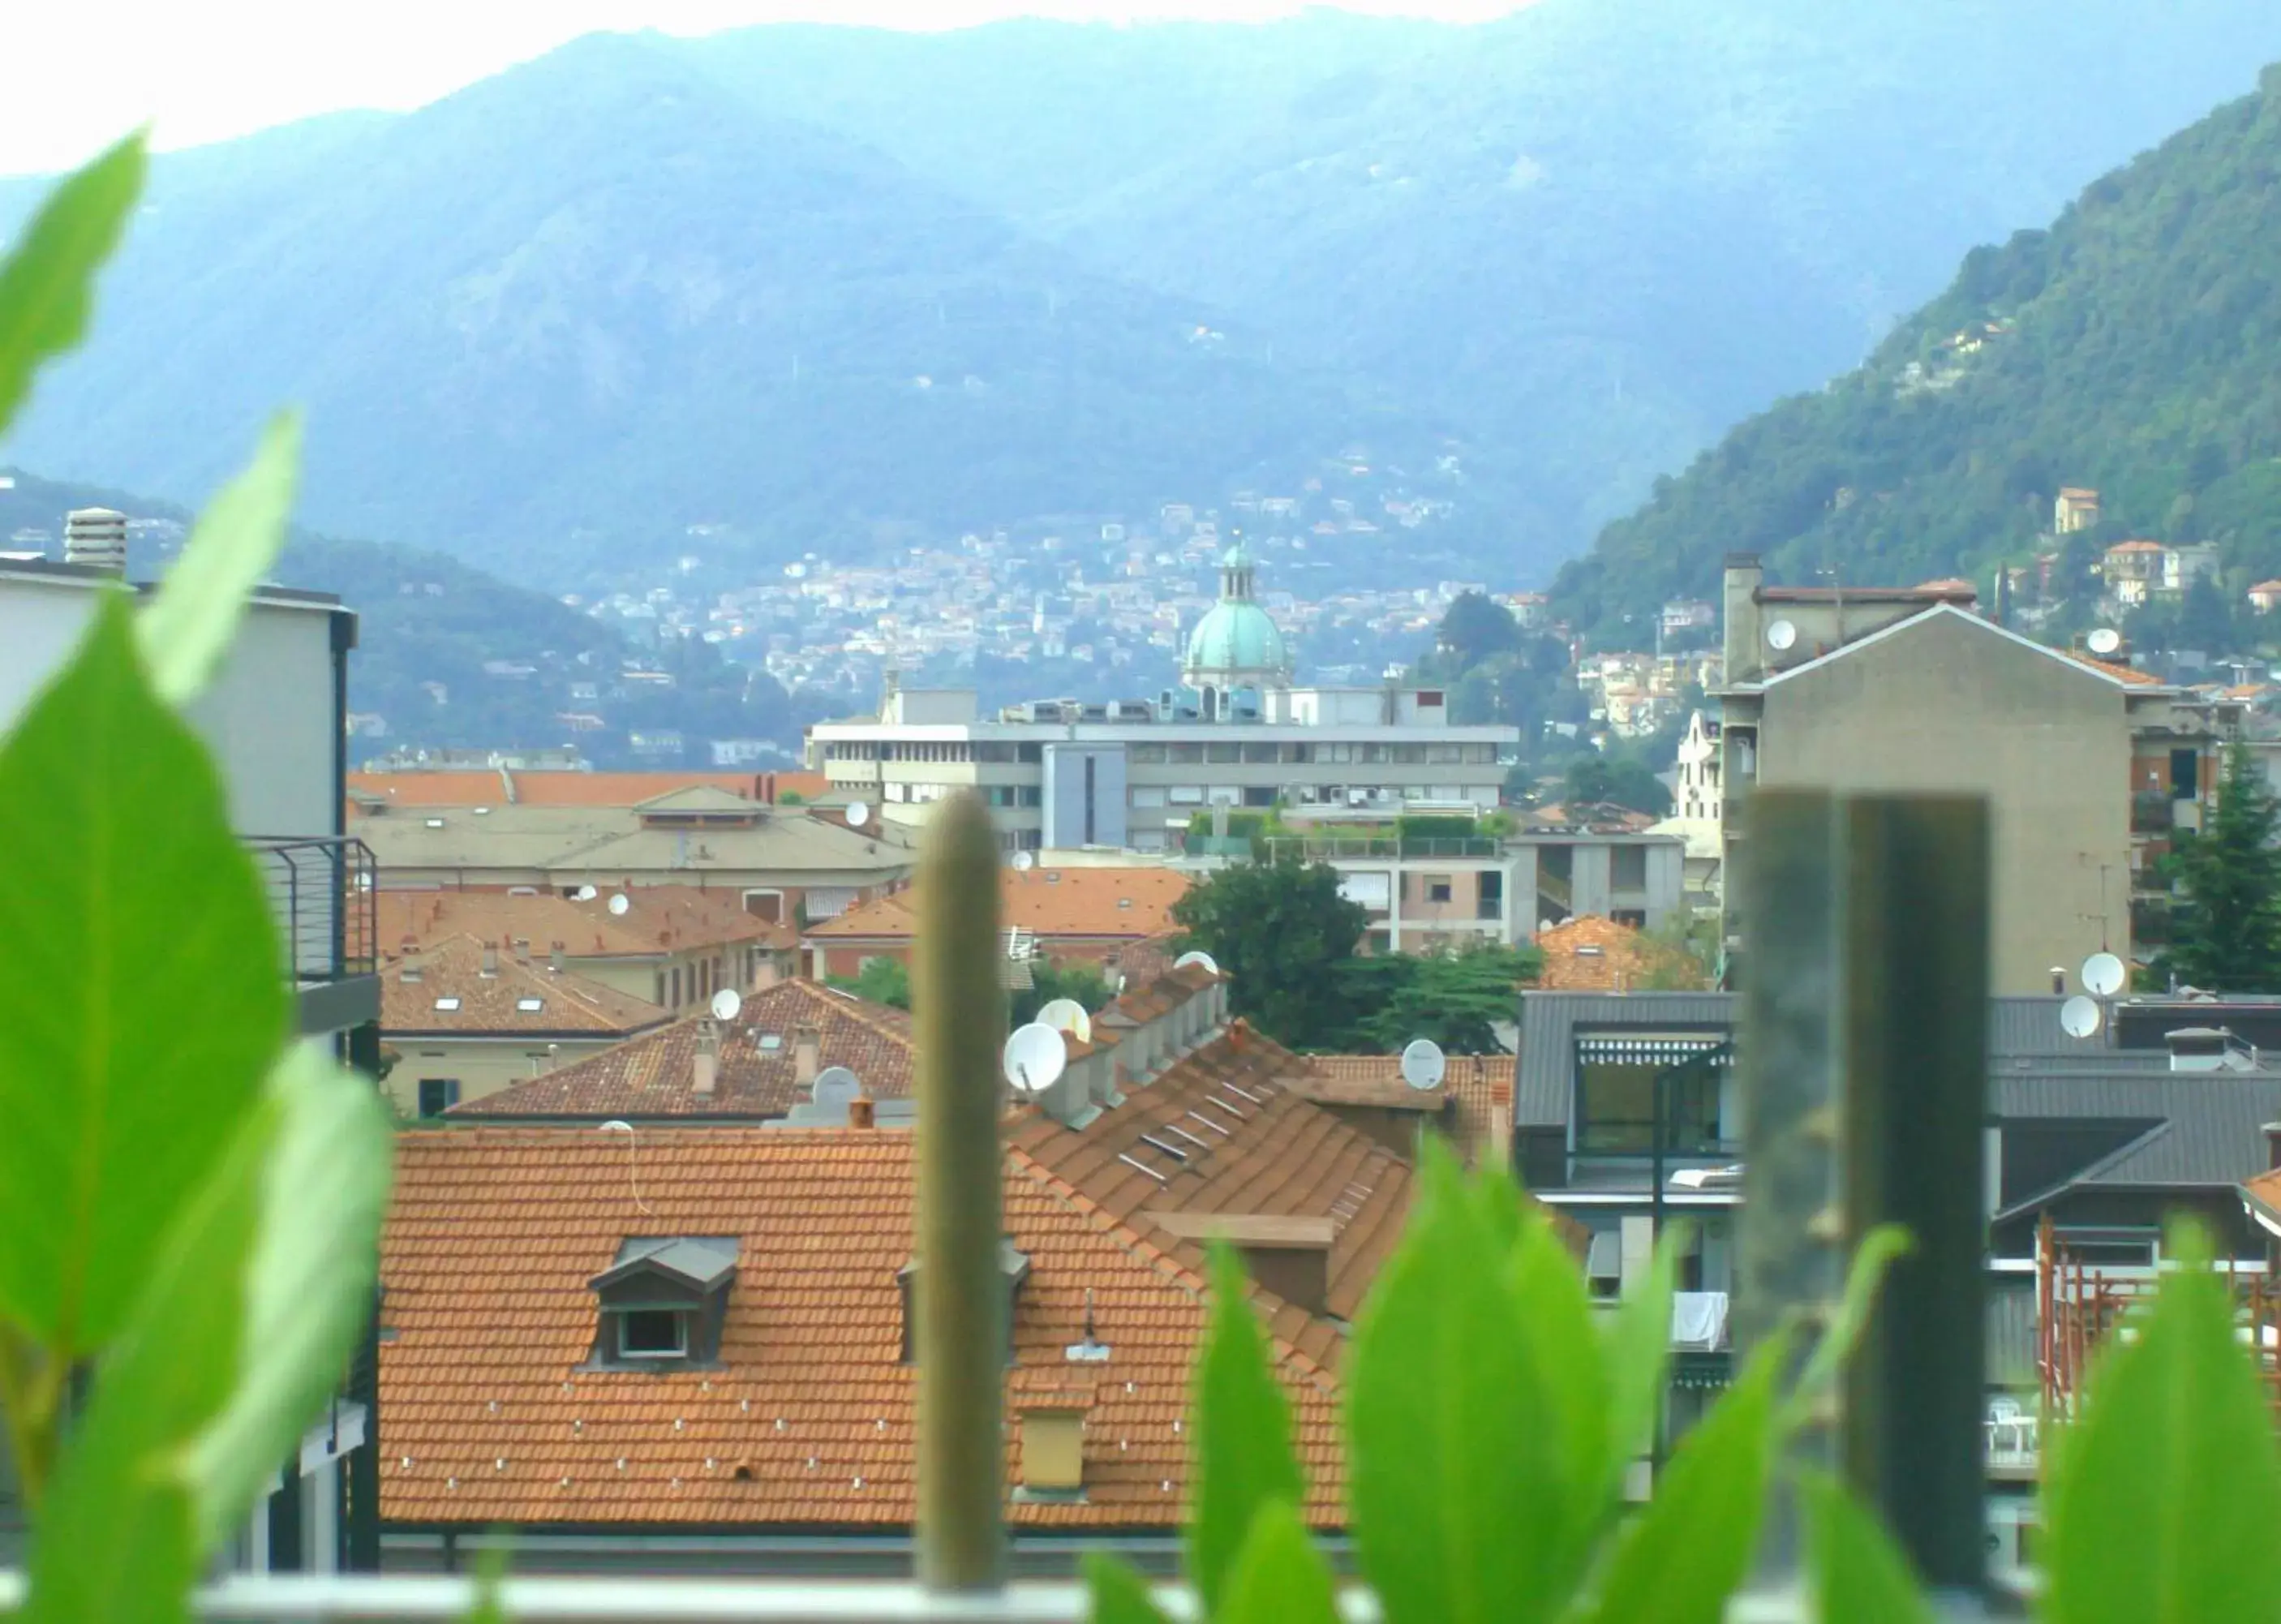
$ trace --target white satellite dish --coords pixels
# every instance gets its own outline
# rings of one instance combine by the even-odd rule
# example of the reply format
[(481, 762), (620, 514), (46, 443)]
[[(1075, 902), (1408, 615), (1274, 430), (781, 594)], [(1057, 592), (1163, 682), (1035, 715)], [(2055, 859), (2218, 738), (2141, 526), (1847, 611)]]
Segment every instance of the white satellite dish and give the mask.
[(715, 992), (710, 1001), (711, 1012), (715, 1018), (723, 1022), (734, 1021), (741, 1010), (742, 998), (735, 988), (724, 987)]
[(2081, 979), (2088, 993), (2098, 997), (2111, 997), (2123, 989), (2126, 971), (2119, 956), (2105, 950), (2087, 957), (2080, 970)]
[(1090, 1043), (1090, 1016), (1082, 1004), (1073, 999), (1063, 997), (1049, 1001), (1038, 1010), (1037, 1023), (1051, 1026), (1083, 1043)]
[(1015, 1030), (1007, 1039), (1001, 1053), (1004, 1077), (1019, 1092), (1030, 1094), (1040, 1094), (1060, 1078), (1066, 1067), (1067, 1048), (1062, 1032), (1054, 1026), (1035, 1022)]
[(622, 916), (629, 913), (631, 906), (630, 898), (622, 893), (612, 895), (607, 904), (607, 910), (613, 916)]
[(867, 802), (858, 800), (847, 803), (845, 811), (846, 823), (851, 827), (862, 827), (870, 816), (870, 809)]
[(2101, 626), (2093, 630), (2087, 635), (2086, 645), (2092, 653), (2101, 656), (2112, 655), (2120, 649), (2122, 643), (2121, 634), (2115, 628)]
[(1419, 1039), (1407, 1045), (1402, 1054), (1400, 1065), (1401, 1074), (1406, 1084), (1414, 1089), (1427, 1090), (1440, 1086), (1446, 1073), (1446, 1058), (1441, 1047), (1428, 1040)]
[(861, 1083), (855, 1073), (843, 1066), (831, 1066), (819, 1072), (811, 1087), (811, 1102), (816, 1107), (844, 1111), (861, 1092)]
[(590, 883), (579, 886), (575, 893), (575, 900), (583, 902), (593, 901), (598, 894), (597, 888)]
[(1794, 623), (1786, 619), (1776, 619), (1768, 625), (1766, 631), (1766, 637), (1768, 646), (1777, 652), (1785, 652), (1793, 647), (1797, 641), (1798, 630)]
[(1034, 854), (1027, 849), (1016, 852), (1011, 858), (1012, 867), (1018, 871), (1027, 872), (1033, 868), (1036, 861)]
[(1192, 966), (1200, 966), (1216, 976), (1219, 973), (1218, 966), (1211, 955), (1201, 950), (1192, 950), (1180, 955), (1174, 962), (1173, 969), (1184, 969)]
[(2061, 1026), (2068, 1035), (2078, 1039), (2088, 1038), (2099, 1030), (2101, 1013), (2098, 1003), (2091, 997), (2078, 994), (2068, 998), (2062, 1005), (2060, 1014)]

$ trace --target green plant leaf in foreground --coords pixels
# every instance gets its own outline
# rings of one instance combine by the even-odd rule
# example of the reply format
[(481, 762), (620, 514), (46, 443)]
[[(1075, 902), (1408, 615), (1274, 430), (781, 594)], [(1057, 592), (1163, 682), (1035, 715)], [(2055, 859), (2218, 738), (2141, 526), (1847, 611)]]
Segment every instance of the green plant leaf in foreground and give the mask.
[(140, 131), (122, 141), (55, 188), (0, 267), (0, 432), (4, 432), (28, 391), (33, 376), (41, 363), (76, 346), (86, 333), (94, 276), (113, 251), (142, 189), (145, 168), (144, 139)]
[(1195, 1494), (1187, 1536), (1187, 1567), (1208, 1614), (1217, 1614), (1222, 1591), (1261, 1507), (1272, 1501), (1301, 1502), (1303, 1484), (1292, 1449), (1287, 1401), (1274, 1374), (1241, 1264), (1232, 1248), (1221, 1241), (1211, 1248), (1212, 1310), (1207, 1340), (1198, 1359), (1195, 1398)]
[(2111, 1338), (2094, 1365), (2083, 1411), (2047, 1476), (2045, 1618), (2054, 1624), (2197, 1624), (2281, 1620), (2281, 1465), (2269, 1401), (2250, 1353), (2237, 1342), (2230, 1286), (2208, 1267), (2208, 1245), (2189, 1232), (2172, 1246), (2182, 1265), (2164, 1277), (2151, 1312), (2138, 1319), (2135, 1339)]
[(1888, 1224), (1874, 1227), (1864, 1238), (1849, 1265), (1838, 1310), (1808, 1354), (1786, 1404), (1782, 1425), (1792, 1428), (1806, 1424), (1825, 1395), (1833, 1388), (1867, 1326), (1884, 1276), (1893, 1263), (1914, 1249), (1914, 1240), (1902, 1226)]
[(1762, 1516), (1774, 1451), (1776, 1383), (1786, 1366), (1787, 1338), (1777, 1334), (1752, 1354), (1744, 1372), (1681, 1444), (1646, 1506), (1620, 1535), (1590, 1616), (1601, 1624), (1720, 1624), (1728, 1600), (1747, 1574)]
[(1086, 1554), (1082, 1565), (1090, 1604), (1090, 1618), (1097, 1624), (1165, 1624), (1165, 1616), (1156, 1605), (1146, 1581), (1131, 1565), (1119, 1558), (1096, 1552)]
[(220, 491), (201, 513), (186, 547), (138, 623), (140, 641), (156, 692), (169, 704), (182, 705), (200, 692), (228, 651), (251, 593), (274, 564), (283, 545), (297, 479), (301, 435), (298, 414), (282, 413), (268, 424), (251, 465)]
[(1287, 1502), (1272, 1501), (1259, 1508), (1227, 1584), (1223, 1605), (1210, 1614), (1215, 1624), (1334, 1624), (1338, 1617), (1333, 1577), (1326, 1561), (1311, 1543), (1299, 1512)]
[(240, 1375), (226, 1409), (199, 1437), (186, 1464), (196, 1487), (201, 1544), (213, 1550), (243, 1517), (337, 1382), (371, 1311), (380, 1232), (389, 1187), (394, 1131), (371, 1084), (337, 1066), (315, 1042), (291, 1049), (273, 1075), (270, 1094), (282, 1118), (262, 1169), (260, 1226), (245, 1283), (245, 1335)]
[(254, 869), (230, 833), (220, 781), (184, 722), (154, 696), (137, 655), (124, 593), (104, 592), (86, 642), (0, 749), (0, 940), (7, 941), (11, 982), (26, 993), (0, 1030), (0, 1317), (66, 1361), (99, 1349), (117, 1334), (145, 1282), (168, 1223), (215, 1164), (280, 1049), (289, 1014), (274, 921)]
[(1622, 1479), (1630, 1463), (1651, 1446), (1658, 1416), (1664, 1403), (1671, 1342), (1672, 1308), (1679, 1257), (1692, 1245), (1693, 1226), (1682, 1221), (1667, 1223), (1656, 1248), (1647, 1280), (1619, 1306), (1609, 1336), (1610, 1451), (1613, 1493), (1620, 1493)]
[(1799, 1481), (1808, 1529), (1810, 1582), (1815, 1603), (1815, 1617), (1828, 1624), (1937, 1624), (1906, 1557), (1872, 1513), (1862, 1508), (1841, 1482), (1824, 1473), (1803, 1473)]
[(1352, 1524), (1361, 1567), (1377, 1592), (1388, 1624), (1519, 1623), (1552, 1615), (1574, 1590), (1589, 1550), (1575, 1535), (1583, 1520), (1578, 1508), (1600, 1485), (1571, 1479), (1572, 1456), (1554, 1404), (1566, 1393), (1541, 1373), (1536, 1340), (1513, 1285), (1512, 1262), (1500, 1241), (1519, 1236), (1519, 1225), (1498, 1219), (1464, 1183), (1448, 1151), (1427, 1137), (1407, 1230), (1360, 1316), (1347, 1365), (1347, 1435)]

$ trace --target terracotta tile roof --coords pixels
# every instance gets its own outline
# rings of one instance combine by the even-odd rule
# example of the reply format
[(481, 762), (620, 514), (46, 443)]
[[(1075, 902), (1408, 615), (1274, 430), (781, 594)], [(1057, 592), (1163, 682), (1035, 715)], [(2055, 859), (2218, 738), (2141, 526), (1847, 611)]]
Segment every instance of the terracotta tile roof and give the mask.
[(614, 891), (601, 890), (591, 901), (580, 901), (547, 892), (518, 895), (504, 890), (382, 890), (375, 894), (377, 940), (391, 947), (407, 939), (423, 942), (464, 933), (493, 941), (528, 940), (541, 956), (559, 940), (568, 958), (658, 956), (719, 946), (753, 943), (784, 951), (797, 947), (798, 932), (787, 924), (771, 923), (746, 911), (737, 892), (677, 885), (637, 886), (624, 892), (630, 906), (622, 916), (609, 908)]
[(1835, 602), (1860, 603), (1891, 603), (1953, 601), (1976, 597), (1976, 591), (1969, 582), (1938, 582), (1914, 587), (1866, 586), (1764, 586), (1754, 594), (1757, 601), (1763, 604)]
[(1116, 959), (1116, 971), (1123, 987), (1137, 988), (1143, 986), (1169, 973), (1181, 951), (1179, 933), (1172, 931), (1120, 947)]
[[(752, 800), (768, 800), (770, 775), (750, 772), (658, 771), (649, 772), (499, 769), (349, 773), (350, 793), (375, 796), (402, 807), (468, 807), (513, 804), (540, 806), (630, 807), (669, 791), (694, 785), (713, 785)], [(808, 778), (818, 775), (774, 775), (778, 794), (786, 777)]]
[(2246, 590), (2253, 593), (2281, 593), (2281, 579), (2269, 579), (2254, 584)]
[(1526, 828), (1537, 829), (1578, 827), (1635, 832), (1647, 831), (1658, 820), (1646, 814), (1610, 803), (1571, 807), (1556, 803), (1535, 808), (1526, 813)]
[(2136, 686), (2161, 686), (2161, 679), (2148, 673), (2128, 665), (2102, 660), (2084, 653), (2069, 650), (2061, 652), (2076, 662), (2101, 672), (2127, 684)]
[(571, 971), (556, 972), (545, 957), (520, 963), (512, 951), (493, 951), (493, 974), (484, 974), (484, 943), (471, 934), (444, 937), (414, 955), (386, 957), (382, 963), (381, 1029), (387, 1033), (568, 1032), (631, 1035), (660, 1025), (670, 1017), (666, 1009)]
[(1969, 593), (1976, 594), (1976, 588), (1974, 583), (1959, 577), (1945, 577), (1922, 583), (1914, 590), (1919, 592), (1951, 597)]
[(1400, 1055), (1316, 1055), (1303, 1056), (1304, 1070), (1290, 1076), (1291, 1086), (1311, 1102), (1323, 1104), (1365, 1105), (1439, 1113), (1449, 1097), (1444, 1085), (1421, 1089), (1411, 1087), (1402, 1076)]
[(624, 1118), (691, 1117), (777, 1117), (786, 1113), (802, 1092), (795, 1079), (798, 1030), (814, 1026), (819, 1037), (819, 1067), (847, 1066), (875, 1098), (907, 1098), (913, 1087), (913, 1050), (909, 1016), (808, 980), (796, 978), (746, 995), (736, 1020), (720, 1024), (715, 1091), (711, 1096), (696, 1095), (691, 1084), (701, 1012), (539, 1077), (452, 1108), (451, 1117)]
[(1537, 985), (1546, 990), (1602, 991), (1638, 990), (1655, 979), (1668, 984), (1668, 990), (1694, 990), (1705, 985), (1701, 968), (1689, 955), (1600, 916), (1580, 916), (1538, 932), (1534, 941), (1545, 958)]
[[(1328, 1307), (1333, 1316), (1350, 1319), (1397, 1235), (1409, 1202), (1411, 1165), (1364, 1133), (1309, 1101), (1287, 1079), (1307, 1070), (1306, 1062), (1238, 1022), (1228, 1032), (1195, 1049), (1150, 1081), (1125, 1083), (1125, 1101), (1080, 1128), (1067, 1127), (1033, 1105), (1020, 1108), (1009, 1121), (1008, 1140), (1122, 1222), (1141, 1223), (1151, 1211), (1330, 1218), (1338, 1226), (1329, 1257)], [(1334, 1359), (1335, 1335), (1297, 1307), (1287, 1306), (1275, 1329), (1318, 1359)]]
[[(382, 1263), (387, 1338), (380, 1347), (380, 1403), (389, 1420), (381, 1481), (383, 1518), (410, 1525), (605, 1525), (885, 1531), (905, 1528), (914, 1518), (914, 1371), (901, 1361), (901, 1269), (914, 1253), (912, 1136), (875, 1132), (715, 1129), (677, 1136), (670, 1155), (638, 1145), (638, 1205), (625, 1137), (558, 1130), (412, 1132), (403, 1135)], [(1085, 1198), (1018, 1148), (1007, 1156), (1005, 1226), (1031, 1266), (1016, 1306), (1009, 1410), (1071, 1403), (1084, 1409), (1084, 1498), (1048, 1502), (1010, 1497), (1006, 1514), (1017, 1528), (1175, 1528), (1186, 1502), (1190, 1442), (1184, 1433), (1192, 1359), (1206, 1319), (1201, 1250), (1188, 1242), (1161, 1243)], [(584, 1369), (599, 1327), (591, 1280), (612, 1264), (626, 1238), (647, 1235), (734, 1236), (738, 1255), (715, 1370), (628, 1371)], [(1345, 1497), (1334, 1377), (1315, 1359), (1279, 1340), (1277, 1370), (1292, 1398), (1312, 1522), (1336, 1527)], [(1082, 1339), (1087, 1292), (1105, 1361), (1073, 1365), (1064, 1350)], [(1008, 1427), (1008, 1481), (1018, 1481), (1018, 1428)]]
[(1443, 1083), (1434, 1090), (1412, 1090), (1401, 1078), (1399, 1055), (1338, 1056), (1315, 1055), (1305, 1057), (1311, 1075), (1293, 1084), (1321, 1104), (1400, 1104), (1403, 1094), (1420, 1103), (1419, 1107), (1436, 1113), (1442, 1128), (1466, 1166), (1477, 1166), (1489, 1139), (1493, 1093), (1499, 1086), (1510, 1090), (1515, 1080), (1516, 1056), (1506, 1055), (1447, 1056)]
[(2149, 539), (2138, 538), (2127, 540), (2112, 545), (2106, 550), (2106, 557), (2119, 553), (2137, 554), (2162, 552), (2167, 550), (2161, 543)]
[[(1189, 877), (1166, 867), (1136, 865), (1001, 870), (1001, 926), (1026, 930), (1046, 942), (1059, 938), (1149, 938), (1173, 929), (1170, 909), (1189, 887)], [(809, 929), (809, 940), (907, 940), (916, 931), (916, 916), (909, 895), (899, 893), (875, 900)]]
[(2275, 1169), (2246, 1180), (2239, 1187), (2245, 1195), (2264, 1209), (2267, 1213), (2281, 1215), (2281, 1169)]

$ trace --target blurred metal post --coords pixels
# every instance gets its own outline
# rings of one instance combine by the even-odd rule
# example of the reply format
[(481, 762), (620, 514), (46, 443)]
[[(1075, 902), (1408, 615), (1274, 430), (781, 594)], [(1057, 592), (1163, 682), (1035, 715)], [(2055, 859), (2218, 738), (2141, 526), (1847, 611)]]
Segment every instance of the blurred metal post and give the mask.
[(1004, 1582), (1002, 1388), (1008, 1329), (999, 1257), (1003, 1222), (998, 1049), (1004, 1032), (1003, 996), (998, 983), (998, 849), (986, 808), (970, 792), (939, 802), (925, 831), (917, 884), (919, 924), (911, 968), (917, 1070), (917, 1558), (918, 1578), (932, 1591), (991, 1589)]
[(1843, 1469), (1858, 1492), (1878, 1510), (1929, 1585), (1962, 1598), (1985, 1595), (1983, 1178), (1989, 967), (1990, 810), (1983, 798), (1959, 796), (1852, 797), (1843, 809), (1845, 862), (1841, 921), (1844, 998), (1844, 1192), (1848, 1249), (1876, 1224), (1898, 1223), (1911, 1233), (1914, 1249), (1891, 1270), (1844, 1382)]
[[(1840, 1296), (1844, 1272), (1836, 1133), (1839, 986), (1837, 812), (1831, 796), (1821, 792), (1759, 790), (1751, 795), (1751, 824), (1736, 882), (1748, 949), (1740, 992), (1735, 1063), (1744, 1112), (1744, 1191), (1739, 1239), (1741, 1278), (1736, 1309), (1739, 1359), (1793, 1317), (1817, 1331)], [(1790, 1483), (1778, 1476), (1770, 1493), (1758, 1567), (1761, 1582), (1777, 1586), (1795, 1574), (1800, 1559), (1795, 1498)], [(1835, 1459), (1834, 1413), (1827, 1410), (1789, 1445), (1793, 1460), (1828, 1468)], [(1794, 1357), (1802, 1362), (1810, 1343), (1802, 1338)]]

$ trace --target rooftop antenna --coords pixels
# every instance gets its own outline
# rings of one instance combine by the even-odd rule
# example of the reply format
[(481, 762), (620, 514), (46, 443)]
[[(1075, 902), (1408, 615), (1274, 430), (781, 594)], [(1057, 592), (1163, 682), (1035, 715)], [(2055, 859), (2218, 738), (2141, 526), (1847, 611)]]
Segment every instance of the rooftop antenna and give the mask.
[(1173, 969), (1178, 970), (1199, 965), (1216, 977), (1220, 973), (1216, 961), (1209, 953), (1200, 950), (1191, 950), (1181, 955), (1174, 961)]
[(847, 803), (845, 811), (846, 823), (852, 828), (860, 828), (867, 822), (870, 815), (870, 808), (865, 800), (856, 800)]
[(2086, 638), (2086, 646), (2090, 653), (2101, 657), (2110, 656), (2120, 650), (2122, 640), (2119, 631), (2113, 627), (2100, 626), (2092, 630)]
[(818, 1074), (811, 1087), (811, 1103), (819, 1108), (837, 1110), (844, 1114), (861, 1092), (861, 1083), (856, 1074), (847, 1067), (835, 1065), (825, 1069)]
[(1422, 1091), (1440, 1087), (1446, 1074), (1446, 1056), (1441, 1047), (1429, 1040), (1420, 1039), (1409, 1043), (1401, 1055), (1400, 1070), (1403, 1079), (1411, 1088)]
[(1767, 627), (1766, 638), (1770, 647), (1778, 653), (1790, 651), (1797, 642), (1798, 631), (1794, 623), (1787, 619), (1776, 619)]
[(591, 884), (584, 884), (579, 886), (575, 893), (575, 900), (583, 902), (594, 901), (598, 894), (597, 887)]
[(742, 1000), (740, 994), (732, 987), (723, 987), (715, 992), (710, 1001), (710, 1009), (715, 1019), (724, 1023), (735, 1020), (741, 1010)]
[(2089, 1038), (2099, 1031), (2103, 1017), (2098, 1002), (2090, 996), (2078, 994), (2069, 998), (2062, 1004), (2060, 1015), (2061, 1026), (2067, 1035), (2078, 1039)]
[(1032, 1096), (1041, 1094), (1059, 1079), (1067, 1065), (1067, 1048), (1062, 1032), (1053, 1026), (1034, 1022), (1015, 1030), (1006, 1040), (1001, 1052), (1002, 1074), (1018, 1094)]
[(1090, 1043), (1090, 1016), (1082, 1004), (1074, 999), (1063, 997), (1049, 1001), (1038, 1010), (1036, 1023), (1053, 1027), (1081, 1043)]
[(2119, 956), (2108, 951), (2103, 950), (2086, 958), (2081, 968), (2080, 978), (2088, 993), (2099, 998), (2111, 997), (2123, 989), (2126, 970)]
[(1028, 849), (1016, 851), (1011, 859), (1011, 866), (1018, 871), (1026, 872), (1033, 868), (1036, 861), (1034, 854)]
[(599, 1131), (606, 1133), (622, 1132), (628, 1135), (630, 1188), (635, 1205), (645, 1215), (654, 1216), (653, 1210), (642, 1200), (638, 1190), (637, 1161), (638, 1152), (638, 1136), (631, 1124), (622, 1119), (611, 1119), (600, 1125)]

